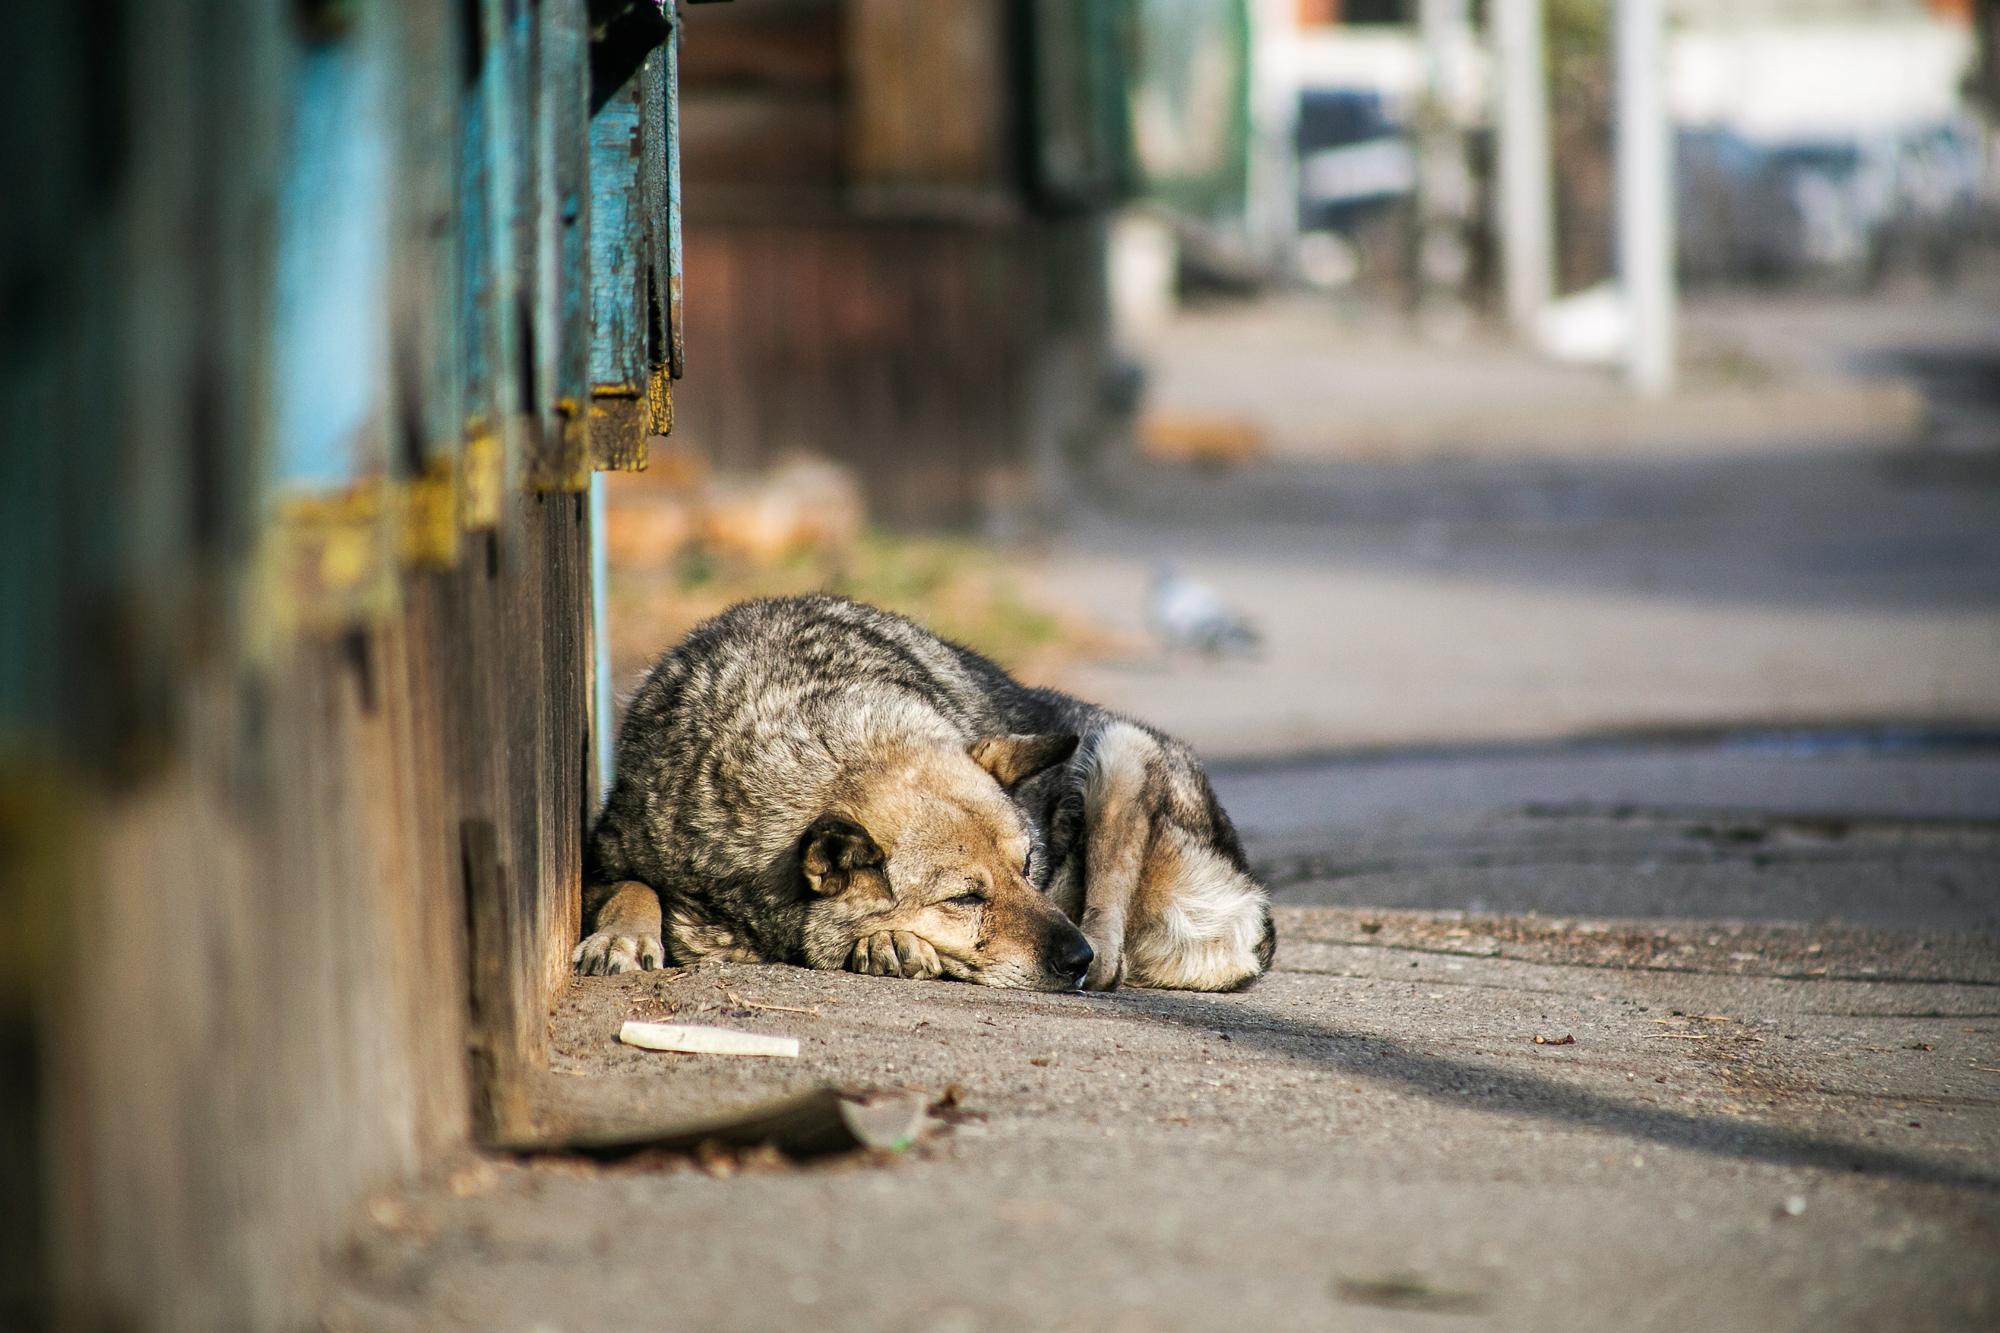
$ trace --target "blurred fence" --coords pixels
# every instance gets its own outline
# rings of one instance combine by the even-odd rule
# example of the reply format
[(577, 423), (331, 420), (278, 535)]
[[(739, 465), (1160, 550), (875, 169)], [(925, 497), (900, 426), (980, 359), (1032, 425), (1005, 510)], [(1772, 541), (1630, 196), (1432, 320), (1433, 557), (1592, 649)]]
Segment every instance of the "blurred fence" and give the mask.
[(633, 466), (669, 419), (679, 347), (670, 12), (651, 0), (306, 0), (119, 3), (10, 9), (0, 137), (17, 189), (0, 219), (6, 314), (0, 347), (0, 876), (0, 1031), (8, 1198), (0, 1324), (279, 1328), (308, 1318), (323, 1257), (364, 1193), (422, 1168), (470, 1132), (513, 1136), (576, 928), (581, 833), (593, 799), (588, 487), (592, 466)]

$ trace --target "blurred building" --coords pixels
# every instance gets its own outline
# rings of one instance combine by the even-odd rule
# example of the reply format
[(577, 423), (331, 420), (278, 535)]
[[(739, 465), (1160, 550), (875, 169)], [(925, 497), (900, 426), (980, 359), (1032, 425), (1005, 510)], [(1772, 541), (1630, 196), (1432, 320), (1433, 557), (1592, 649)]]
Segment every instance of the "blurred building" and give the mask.
[(699, 349), (697, 385), (680, 402), (683, 437), (723, 466), (761, 464), (795, 451), (828, 455), (859, 471), (874, 514), (899, 523), (956, 523), (1019, 511), (1066, 447), (1092, 427), (1104, 357), (1101, 214), (1127, 192), (1125, 71), (1117, 5), (1108, 2), (1011, 4), (996, 0), (743, 0), (703, 13), (703, 40), (685, 51), (683, 117), (690, 326)]
[[(1991, 232), (1994, 196), (1989, 100), (1967, 96), (1992, 83), (1993, 6), (1968, 0), (1676, 0), (1670, 5), (1669, 98), (1680, 141), (1676, 191), (1680, 271), (1692, 281), (1807, 280), (1864, 284), (1899, 266), (1943, 271)], [(1409, 299), (1419, 171), (1417, 136), (1429, 65), (1415, 24), (1419, 5), (1395, 0), (1301, 0), (1298, 10), (1300, 272), (1309, 279)], [(1574, 290), (1605, 279), (1612, 269), (1610, 7), (1595, 0), (1548, 0), (1543, 6), (1551, 99), (1559, 289)], [(1483, 180), (1490, 91), (1477, 6), (1464, 6), (1464, 25), (1446, 51), (1462, 99), (1450, 108)], [(1489, 242), (1484, 203), (1473, 211), (1474, 281), (1488, 269), (1476, 256)]]

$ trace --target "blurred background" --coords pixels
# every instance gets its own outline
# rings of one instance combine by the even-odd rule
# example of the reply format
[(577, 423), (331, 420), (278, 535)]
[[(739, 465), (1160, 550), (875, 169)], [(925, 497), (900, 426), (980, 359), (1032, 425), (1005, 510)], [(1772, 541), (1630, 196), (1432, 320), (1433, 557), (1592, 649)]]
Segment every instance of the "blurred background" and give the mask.
[[(14, 6), (0, 23), (18, 57), (0, 100), (0, 910), (0, 1326), (317, 1327), (340, 1281), (421, 1304), (424, 1269), (349, 1240), (426, 1232), (390, 1192), (424, 1183), (471, 1201), (503, 1153), (568, 1148), (611, 1125), (601, 1065), (556, 1075), (549, 1018), (571, 1003), (585, 835), (609, 769), (619, 699), (689, 626), (745, 595), (831, 588), (910, 613), (1019, 672), (1141, 716), (1202, 750), (1296, 949), (1375, 949), (1379, 931), (1430, 954), (1481, 911), (1590, 919), (1491, 926), (1494, 940), (1620, 934), (1572, 983), (1596, 1005), (1609, 972), (1685, 974), (1699, 945), (1731, 977), (1758, 960), (1738, 928), (1803, 931), (1796, 974), (1951, 984), (1964, 1018), (1991, 1019), (2000, 829), (2000, 2), (1964, 0), (115, 0)], [(1495, 1237), (1541, 1243), (1516, 1206), (1558, 1209), (1588, 1254), (1606, 1230), (1545, 1186), (1582, 1148), (1516, 1167), (1519, 1140), (1431, 1139), (1397, 1102), (1434, 1169), (1409, 1255), (1462, 1213), (1467, 1160), (1516, 1171)], [(435, 1251), (505, 1268), (547, 1302), (559, 1269), (625, 1316), (627, 1288), (596, 1281), (601, 1194), (516, 1263), (483, 1222)], [(1903, 1099), (1990, 1116), (1991, 1032), (1970, 1026), (1895, 1048), (1941, 1055), (1895, 1088), (1856, 1071), (1856, 1106)], [(1585, 1121), (1628, 1096), (1498, 1076), (1461, 1031), (1462, 1066), (1420, 1053), (1403, 1080), (1445, 1104), (1474, 1089)], [(1991, 1315), (1978, 1215), (1945, 1202), (1915, 1283)], [(1270, 1112), (1104, 1161), (1162, 1163), (1185, 1192), (1187, 1144), (1276, 1145), (1267, 1178), (1291, 1182), (1289, 1093)], [(1164, 1225), (1153, 1251), (1079, 1210), (1096, 1251), (1210, 1285), (1200, 1236)], [(1345, 1184), (1402, 1174), (1408, 1142), (1350, 1137), (1355, 1121), (1303, 1152)], [(796, 1209), (778, 1226), (726, 1221), (698, 1241), (787, 1246), (726, 1297), (786, 1300)], [(1441, 1050), (1428, 992), (1397, 971), (1378, 1020), (1390, 1043)], [(1350, 1047), (1344, 977), (1309, 965), (1271, 980), (1338, 1016), (1310, 1049)], [(1775, 1200), (1744, 1192), (1734, 1226), (1688, 1225), (1750, 1266)], [(804, 1254), (879, 1314), (879, 1269), (831, 1246)], [(1077, 1100), (995, 1093), (994, 1141)], [(1730, 1152), (1734, 1132), (1675, 1110), (1649, 1132)], [(1207, 1018), (1184, 1033), (1191, 1104), (1211, 1108)], [(1608, 1192), (1594, 1176), (1571, 1187), (1661, 1217), (1705, 1196)], [(750, 1095), (728, 1077), (674, 1082), (681, 1103), (712, 1111)], [(848, 1237), (864, 1172), (813, 1177)], [(1903, 1299), (1858, 1267), (1829, 1299)], [(1630, 1224), (1627, 1255), (1700, 1272)], [(1299, 1101), (1331, 1116), (1373, 1064)], [(1773, 1162), (1846, 1163), (1766, 1137)], [(617, 1270), (650, 1285), (662, 1263), (649, 1249)]]
[(1683, 0), (1627, 7), (1572, 0), (1141, 0), (1127, 4), (891, 4), (860, 0), (742, 0), (707, 12), (683, 69), (690, 370), (672, 443), (649, 471), (611, 481), (612, 646), (619, 687), (692, 621), (746, 592), (830, 585), (916, 613), (1032, 676), (1128, 707), (1225, 758), (1374, 745), (1772, 723), (1990, 720), (2000, 702), (2000, 197), (1991, 129), (1995, 13), (1964, 0)]

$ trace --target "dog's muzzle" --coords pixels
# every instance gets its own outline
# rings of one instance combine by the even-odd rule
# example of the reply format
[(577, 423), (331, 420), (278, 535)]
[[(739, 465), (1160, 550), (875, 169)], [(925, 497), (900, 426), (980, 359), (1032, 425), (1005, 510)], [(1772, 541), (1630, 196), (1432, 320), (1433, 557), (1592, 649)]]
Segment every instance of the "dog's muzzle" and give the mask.
[(1066, 923), (1063, 929), (1051, 932), (1044, 945), (1042, 963), (1045, 970), (1057, 977), (1067, 979), (1071, 987), (1081, 988), (1094, 956), (1094, 951), (1081, 932)]

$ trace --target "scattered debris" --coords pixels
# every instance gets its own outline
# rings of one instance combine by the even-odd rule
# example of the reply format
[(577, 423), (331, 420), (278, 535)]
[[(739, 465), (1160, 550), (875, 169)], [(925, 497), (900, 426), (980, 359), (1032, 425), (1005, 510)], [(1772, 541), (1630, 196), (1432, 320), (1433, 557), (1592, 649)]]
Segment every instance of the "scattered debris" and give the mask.
[(957, 1125), (968, 1122), (983, 1121), (988, 1117), (984, 1112), (968, 1108), (965, 1104), (966, 1090), (959, 1084), (954, 1082), (948, 1084), (928, 1108), (928, 1115), (948, 1125)]
[(851, 1098), (843, 1100), (842, 1115), (848, 1129), (863, 1146), (900, 1152), (909, 1148), (923, 1133), (930, 1099), (921, 1095), (902, 1094), (876, 1097), (862, 1102)]
[(1379, 1277), (1339, 1277), (1333, 1285), (1337, 1298), (1350, 1303), (1395, 1309), (1435, 1313), (1470, 1314), (1482, 1312), (1489, 1305), (1489, 1298), (1481, 1292), (1441, 1287), (1416, 1274), (1393, 1274)]
[(1559, 1038), (1551, 1038), (1537, 1032), (1532, 1039), (1535, 1045), (1559, 1046), (1572, 1045), (1576, 1044), (1576, 1040), (1573, 1034), (1566, 1034)]
[(765, 1003), (747, 999), (717, 983), (716, 987), (731, 1005), (744, 1009), (792, 1013), (817, 1017), (822, 1016), (821, 1011), (816, 1005), (808, 1007)]
[(619, 1028), (619, 1042), (645, 1049), (668, 1052), (796, 1058), (801, 1046), (797, 1038), (739, 1031), (724, 1028), (690, 1025), (641, 1022), (628, 1020)]

